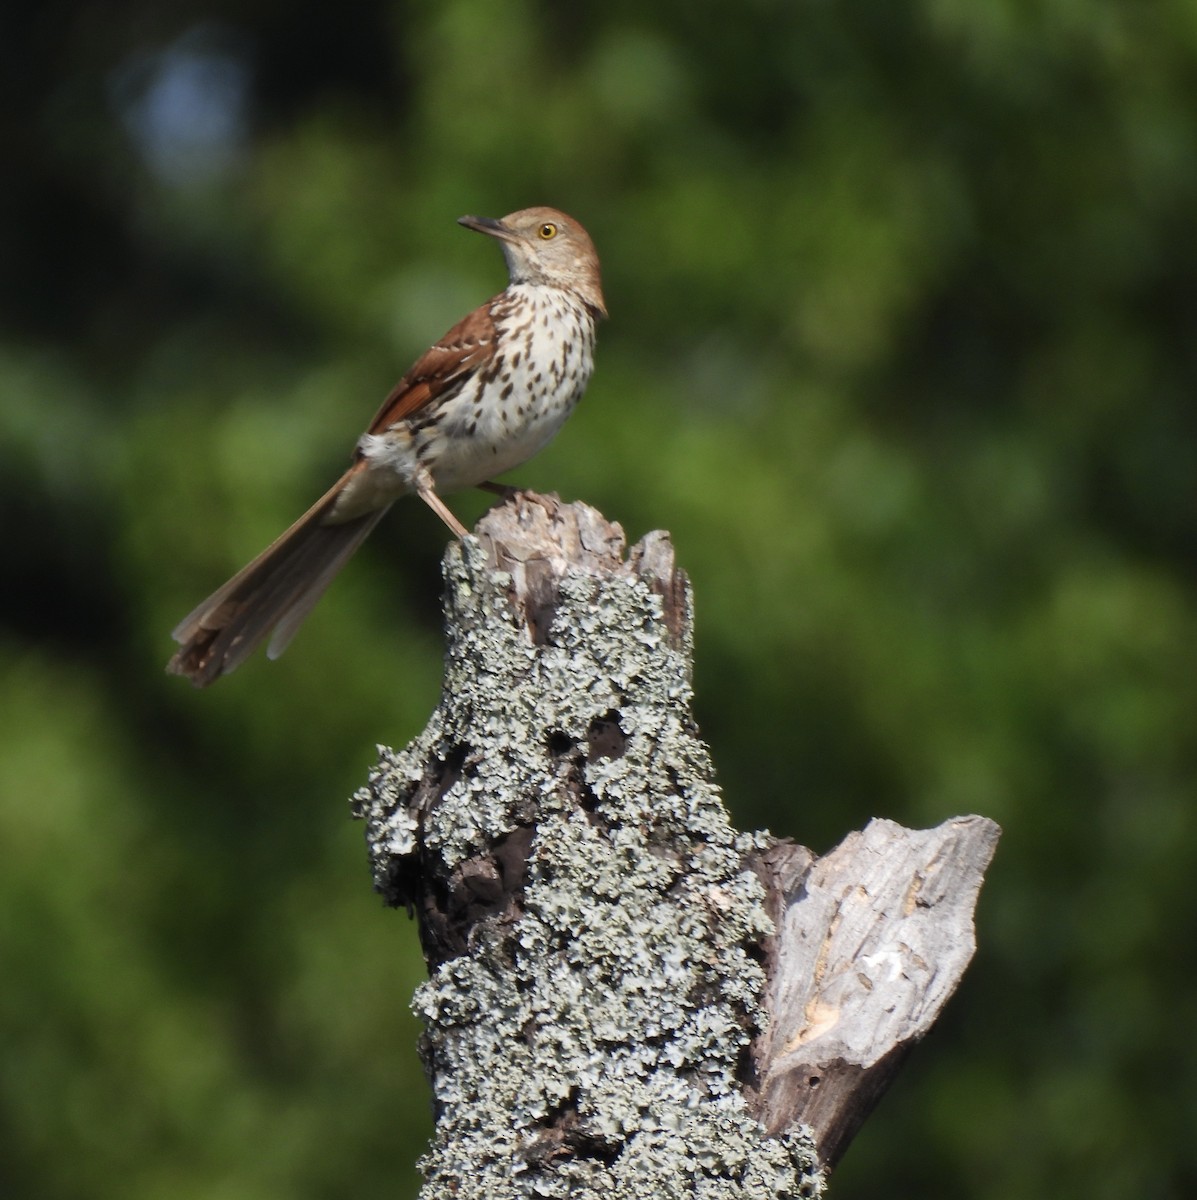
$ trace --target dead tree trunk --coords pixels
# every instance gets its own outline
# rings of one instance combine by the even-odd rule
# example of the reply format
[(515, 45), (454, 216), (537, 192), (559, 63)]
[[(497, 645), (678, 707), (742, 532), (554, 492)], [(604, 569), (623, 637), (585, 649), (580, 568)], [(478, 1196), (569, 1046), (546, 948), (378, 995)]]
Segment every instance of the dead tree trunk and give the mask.
[(991, 821), (969, 816), (922, 833), (877, 820), (820, 860), (799, 846), (732, 829), (691, 714), (691, 597), (666, 534), (650, 534), (625, 557), (622, 531), (588, 507), (523, 495), (486, 515), (475, 539), (449, 547), (446, 557), (448, 652), (442, 700), (423, 735), (401, 753), (386, 751), (354, 805), (366, 822), (376, 884), (388, 902), (415, 911), (431, 975), (413, 1002), (425, 1025), (421, 1049), (433, 1090), (436, 1124), (423, 1198), (820, 1196), (825, 1176), (894, 1074), (906, 1050), (927, 1031), (974, 952), (972, 910), (999, 831)]

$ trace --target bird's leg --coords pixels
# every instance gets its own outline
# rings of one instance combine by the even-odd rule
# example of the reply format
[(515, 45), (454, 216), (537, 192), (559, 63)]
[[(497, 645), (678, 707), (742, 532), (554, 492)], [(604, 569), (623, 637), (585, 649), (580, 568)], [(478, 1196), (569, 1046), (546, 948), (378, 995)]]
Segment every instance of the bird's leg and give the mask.
[(417, 494), (441, 519), (460, 540), (469, 536), (469, 532), (460, 522), (431, 487), (426, 485), (417, 489)]
[(483, 481), (476, 486), (480, 489), (487, 491), (500, 496), (506, 499), (510, 499), (517, 495), (524, 490), (513, 486), (489, 481)]

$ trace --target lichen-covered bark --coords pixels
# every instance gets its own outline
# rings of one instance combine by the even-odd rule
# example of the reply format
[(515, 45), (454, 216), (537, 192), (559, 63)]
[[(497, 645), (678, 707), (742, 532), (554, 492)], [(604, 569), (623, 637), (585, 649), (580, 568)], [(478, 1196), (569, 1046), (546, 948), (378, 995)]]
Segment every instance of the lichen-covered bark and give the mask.
[[(401, 753), (386, 752), (356, 804), (366, 820), (377, 885), (391, 902), (416, 907), (433, 972), (414, 1000), (426, 1028), (422, 1050), (432, 1084), (437, 1121), (434, 1142), (423, 1162), (426, 1197), (751, 1197), (816, 1196), (821, 1188), (813, 1144), (799, 1128), (767, 1138), (744, 1097), (750, 1045), (761, 1027), (765, 981), (758, 948), (770, 930), (763, 885), (745, 859), (765, 843), (732, 830), (690, 715), (690, 614), (668, 542), (658, 535), (623, 564), (618, 531), (581, 506), (558, 510), (523, 499), (485, 522), (482, 539), (451, 547), (447, 557), (449, 651), (442, 702), (423, 736)], [(551, 548), (565, 538), (575, 559), (566, 567)]]
[(927, 1031), (972, 957), (972, 910), (999, 831), (990, 821), (965, 817), (922, 833), (877, 821), (820, 860), (802, 847), (732, 829), (691, 716), (691, 615), (689, 590), (665, 534), (650, 534), (625, 557), (622, 531), (585, 506), (523, 495), (486, 515), (475, 538), (451, 546), (446, 555), (447, 662), (442, 700), (423, 735), (399, 754), (388, 750), (354, 802), (366, 822), (376, 885), (390, 903), (416, 912), (431, 976), (415, 996), (438, 1123), (424, 1164), (426, 1200), (454, 1197), (812, 1197), (913, 1044)]

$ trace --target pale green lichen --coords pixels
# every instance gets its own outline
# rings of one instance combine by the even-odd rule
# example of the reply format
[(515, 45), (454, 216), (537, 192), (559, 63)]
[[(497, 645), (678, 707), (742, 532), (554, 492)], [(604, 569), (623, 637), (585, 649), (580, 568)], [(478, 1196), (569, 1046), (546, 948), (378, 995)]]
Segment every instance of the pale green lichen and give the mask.
[[(416, 824), (406, 806), (429, 769), (461, 752), (460, 771), (427, 820), (422, 836), (450, 865), (479, 852), (531, 814), (536, 826), (519, 918), (513, 923), (483, 920), (471, 930), (469, 951), (438, 966), (412, 1003), (425, 1025), (424, 1052), (439, 1114), (434, 1141), (424, 1160), (424, 1200), (504, 1197), (761, 1197), (819, 1196), (823, 1188), (812, 1144), (802, 1130), (768, 1138), (747, 1107), (740, 1074), (750, 1039), (763, 1023), (763, 973), (753, 953), (770, 928), (759, 881), (743, 860), (761, 839), (737, 835), (728, 822), (706, 750), (691, 726), (689, 621), (680, 639), (666, 635), (659, 596), (633, 574), (566, 576), (546, 641), (536, 646), (508, 598), (510, 578), (487, 567), (472, 540), (450, 554), (447, 568), (451, 637), (441, 706), (423, 735), (401, 754), (387, 751), (357, 801), (380, 883), (414, 844)], [(613, 714), (623, 735), (622, 755), (584, 759), (591, 724)], [(553, 735), (577, 746), (574, 756), (552, 752)], [(587, 811), (578, 803), (579, 773), (589, 796)]]

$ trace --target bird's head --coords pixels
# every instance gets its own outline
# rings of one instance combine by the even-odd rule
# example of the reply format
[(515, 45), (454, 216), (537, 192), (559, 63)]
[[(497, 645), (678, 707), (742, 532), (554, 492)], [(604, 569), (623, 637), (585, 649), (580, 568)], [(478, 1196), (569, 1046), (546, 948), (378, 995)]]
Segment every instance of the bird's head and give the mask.
[(501, 244), (512, 284), (526, 283), (553, 286), (573, 291), (600, 316), (607, 316), (601, 286), (600, 265), (594, 246), (586, 230), (568, 215), (549, 207), (534, 207), (514, 212), (498, 220), (471, 216), (458, 218), (461, 225), (496, 238)]

